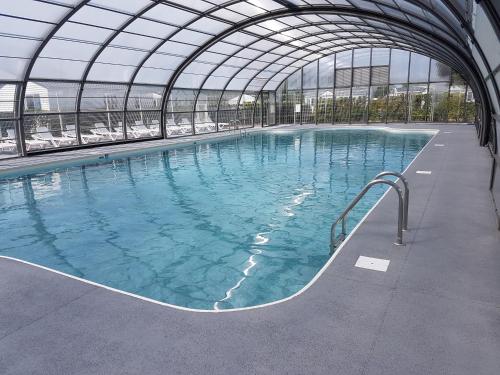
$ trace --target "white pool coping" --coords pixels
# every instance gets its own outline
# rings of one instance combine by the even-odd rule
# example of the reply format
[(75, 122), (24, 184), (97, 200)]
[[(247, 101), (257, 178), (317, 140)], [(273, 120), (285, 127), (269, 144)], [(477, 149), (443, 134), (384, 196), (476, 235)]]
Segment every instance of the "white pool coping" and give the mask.
[[(295, 293), (285, 298), (263, 304), (238, 308), (216, 310), (188, 308), (160, 301), (133, 293), (111, 287), (75, 276), (47, 267), (13, 257), (5, 256), (0, 255), (0, 259), (6, 259), (24, 264), (72, 279), (90, 285), (161, 306), (183, 311), (201, 313), (213, 313), (218, 314), (253, 310), (268, 307), (289, 301), (298, 297), (307, 291), (321, 277), (334, 261), (351, 238), (368, 217), (387, 195), (391, 189), (389, 187), (384, 193), (362, 218), (319, 271), (304, 287)], [(440, 130), (436, 129), (396, 129), (387, 127), (355, 126), (329, 127), (323, 128), (319, 126), (311, 129), (323, 130), (328, 129), (334, 130), (343, 129), (385, 130), (391, 132), (398, 132), (406, 133), (411, 132), (433, 134), (433, 136), (408, 165), (402, 173), (406, 173), (407, 171), (426, 149), (432, 144), (435, 137), (439, 134)], [(159, 149), (175, 148), (174, 145), (159, 147)], [(272, 129), (264, 128), (263, 132), (270, 130), (275, 132), (282, 129)], [(67, 161), (63, 164), (73, 163), (78, 160), (73, 160), (69, 162)], [(211, 140), (220, 139), (219, 137), (215, 137), (206, 140)], [(305, 127), (292, 130), (309, 129)], [(184, 143), (176, 147), (183, 146), (190, 143)], [(144, 149), (149, 152), (150, 148)], [(45, 164), (43, 167), (50, 166)], [(0, 179), (2, 177), (0, 172)]]

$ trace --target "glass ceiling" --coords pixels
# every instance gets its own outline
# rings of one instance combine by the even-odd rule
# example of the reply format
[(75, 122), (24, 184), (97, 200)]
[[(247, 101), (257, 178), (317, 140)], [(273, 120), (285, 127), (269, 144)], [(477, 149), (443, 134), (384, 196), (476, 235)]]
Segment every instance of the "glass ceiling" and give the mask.
[[(132, 0), (17, 0), (3, 2), (0, 11), (0, 81), (62, 80), (165, 85), (180, 88), (224, 89), (249, 91), (273, 90), (289, 75), (309, 62), (329, 54), (358, 47), (377, 47), (392, 46), (425, 54), (445, 62), (467, 78), (467, 64), (457, 51), (466, 51), (467, 39), (458, 19), (440, 0), (373, 0), (290, 0), (248, 0), (244, 1), (200, 0), (164, 1)], [(460, 12), (465, 9), (464, 1), (454, 1), (453, 10)]]

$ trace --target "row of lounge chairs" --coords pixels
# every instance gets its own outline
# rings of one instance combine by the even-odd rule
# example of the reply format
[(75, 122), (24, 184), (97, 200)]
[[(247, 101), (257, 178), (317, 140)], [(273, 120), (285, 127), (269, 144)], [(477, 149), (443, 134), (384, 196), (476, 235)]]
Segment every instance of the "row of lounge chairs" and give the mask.
[[(37, 150), (53, 147), (57, 148), (74, 145), (77, 143), (76, 125), (66, 125), (66, 130), (62, 131), (60, 136), (54, 136), (50, 130), (46, 127), (38, 127), (36, 133), (31, 134), (31, 139), (24, 140), (28, 151)], [(94, 143), (102, 141), (114, 141), (124, 139), (122, 122), (118, 122), (116, 127), (108, 127), (103, 123), (95, 123), (93, 128), (88, 129), (89, 133), (80, 133), (82, 144)], [(127, 134), (129, 138), (141, 138), (158, 136), (160, 133), (160, 124), (158, 120), (154, 120), (147, 126), (141, 121), (135, 121), (135, 125), (127, 125)], [(168, 119), (166, 129), (168, 136), (177, 135), (186, 135), (192, 133), (193, 127), (188, 119), (184, 118), (178, 123)], [(15, 152), (17, 148), (15, 137), (14, 129), (7, 129), (8, 138), (2, 138), (0, 135), (0, 152)], [(194, 125), (196, 133), (206, 133), (216, 131), (217, 127), (213, 122), (209, 122)], [(219, 130), (228, 130), (236, 128), (236, 124), (234, 121), (230, 123), (219, 123)]]

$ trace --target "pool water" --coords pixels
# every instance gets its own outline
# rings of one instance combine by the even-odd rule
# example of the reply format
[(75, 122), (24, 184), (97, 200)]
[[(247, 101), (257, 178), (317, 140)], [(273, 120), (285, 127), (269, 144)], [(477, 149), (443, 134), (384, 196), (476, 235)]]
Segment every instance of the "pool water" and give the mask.
[[(188, 146), (119, 159), (42, 170), (37, 173), (0, 180), (0, 255), (11, 256), (132, 293), (180, 306), (199, 309), (223, 309), (252, 306), (285, 298), (302, 289), (329, 259), (330, 225), (370, 179), (383, 170), (403, 171), (432, 136), (428, 133), (403, 133), (378, 130), (331, 130), (273, 131)], [(386, 190), (383, 186), (371, 190), (350, 215), (349, 231), (355, 226)]]

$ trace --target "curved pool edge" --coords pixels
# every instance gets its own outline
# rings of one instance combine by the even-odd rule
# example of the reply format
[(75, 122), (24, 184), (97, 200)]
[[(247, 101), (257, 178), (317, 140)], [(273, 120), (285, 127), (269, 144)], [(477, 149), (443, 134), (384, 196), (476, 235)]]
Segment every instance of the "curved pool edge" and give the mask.
[[(66, 277), (80, 282), (123, 295), (165, 307), (187, 312), (216, 314), (221, 313), (230, 313), (254, 310), (260, 309), (287, 302), (298, 297), (304, 293), (315, 284), (331, 265), (347, 243), (369, 216), (378, 206), (387, 195), (391, 189), (387, 189), (383, 194), (356, 225), (346, 238), (311, 280), (298, 291), (287, 297), (267, 303), (245, 307), (226, 309), (198, 309), (185, 307), (164, 302), (112, 287), (75, 276), (44, 266), (17, 258), (0, 255), (0, 259), (6, 259), (27, 265)], [(415, 156), (402, 173), (404, 175), (413, 164), (433, 141), (435, 137), (439, 134), (440, 130), (436, 129), (410, 129), (411, 132), (424, 132), (433, 134), (426, 144)], [(376, 127), (377, 130), (406, 131), (408, 129), (394, 129), (387, 127)], [(399, 178), (394, 181), (399, 181)], [(369, 128), (365, 126), (364, 129)]]

